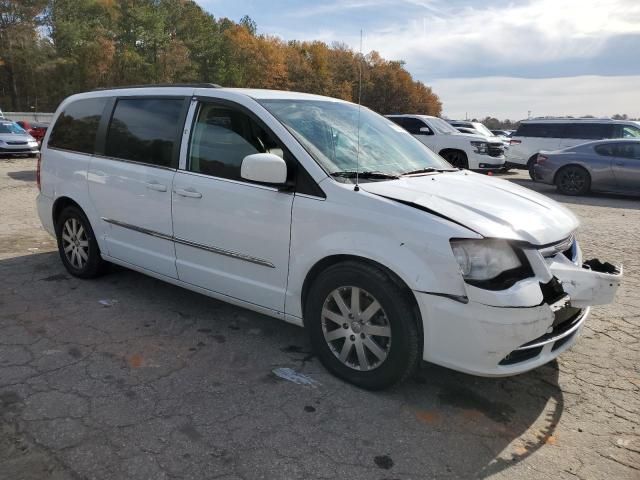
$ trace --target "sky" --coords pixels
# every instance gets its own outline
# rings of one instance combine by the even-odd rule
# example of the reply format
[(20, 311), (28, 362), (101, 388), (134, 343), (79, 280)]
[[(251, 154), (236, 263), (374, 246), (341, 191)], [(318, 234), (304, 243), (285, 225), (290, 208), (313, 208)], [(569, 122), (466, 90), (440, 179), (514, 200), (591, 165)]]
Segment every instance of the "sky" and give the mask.
[(494, 116), (503, 119), (519, 120), (528, 116), (579, 115), (611, 116), (617, 112), (640, 118), (640, 0), (326, 0), (322, 1), (288, 0), (197, 0), (200, 5), (217, 17), (227, 17), (237, 21), (246, 14), (256, 21), (259, 33), (274, 35), (287, 40), (321, 40), (328, 43), (343, 42), (358, 50), (362, 28), (364, 53), (375, 50), (387, 59), (405, 61), (407, 70), (417, 79), (432, 87), (443, 102), (443, 115), (454, 118)]

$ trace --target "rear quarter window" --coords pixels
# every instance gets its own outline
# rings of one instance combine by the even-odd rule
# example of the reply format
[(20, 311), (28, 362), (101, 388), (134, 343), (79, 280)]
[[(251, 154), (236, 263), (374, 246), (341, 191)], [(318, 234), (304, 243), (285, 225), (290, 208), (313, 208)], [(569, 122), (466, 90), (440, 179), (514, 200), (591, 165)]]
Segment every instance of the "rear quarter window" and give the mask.
[(98, 128), (102, 114), (108, 100), (107, 98), (91, 98), (76, 101), (67, 105), (58, 117), (55, 124), (52, 129), (48, 142), (48, 147), (57, 148), (84, 153), (93, 154), (95, 150), (96, 139)]
[(525, 123), (520, 125), (513, 137), (526, 137), (549, 138), (563, 138), (563, 136), (565, 125), (557, 123), (556, 124), (550, 123)]

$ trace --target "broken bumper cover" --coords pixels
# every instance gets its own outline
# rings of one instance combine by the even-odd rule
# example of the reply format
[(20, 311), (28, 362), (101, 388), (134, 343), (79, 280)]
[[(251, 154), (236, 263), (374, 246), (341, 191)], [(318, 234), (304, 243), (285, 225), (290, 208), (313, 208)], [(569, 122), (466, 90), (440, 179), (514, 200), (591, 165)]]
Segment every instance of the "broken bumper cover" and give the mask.
[[(576, 246), (574, 259), (560, 253), (547, 259), (534, 250), (537, 265), (532, 265), (536, 276), (519, 282), (509, 289), (501, 291), (489, 291), (467, 286), (467, 298), (441, 296), (422, 292), (415, 292), (423, 320), (424, 340), (424, 360), (467, 373), (484, 376), (507, 376), (525, 372), (549, 362), (568, 349), (577, 341), (589, 314), (590, 306), (611, 303), (621, 281), (623, 268), (614, 267), (606, 271), (597, 271), (599, 262), (588, 267), (582, 266), (579, 250)], [(548, 285), (554, 285), (553, 293)]]

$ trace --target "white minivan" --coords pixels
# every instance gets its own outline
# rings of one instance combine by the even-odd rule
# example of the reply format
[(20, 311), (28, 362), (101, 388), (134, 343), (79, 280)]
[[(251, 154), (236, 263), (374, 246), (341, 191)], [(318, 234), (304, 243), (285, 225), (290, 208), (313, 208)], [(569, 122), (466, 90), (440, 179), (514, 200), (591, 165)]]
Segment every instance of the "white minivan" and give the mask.
[(502, 180), (457, 170), (397, 125), (365, 108), (341, 100), (292, 92), (221, 88), (201, 85), (112, 89), (75, 95), (61, 103), (45, 138), (38, 168), (38, 212), (45, 229), (57, 238), (61, 260), (70, 274), (86, 279), (100, 274), (107, 261), (306, 328), (318, 357), (331, 372), (359, 386), (372, 389), (387, 387), (406, 378), (422, 359), (465, 372), (488, 376), (510, 375), (526, 371), (552, 360), (576, 341), (592, 305), (610, 303), (621, 280), (621, 268), (596, 260), (584, 262), (575, 235), (579, 224), (571, 212), (546, 197)]

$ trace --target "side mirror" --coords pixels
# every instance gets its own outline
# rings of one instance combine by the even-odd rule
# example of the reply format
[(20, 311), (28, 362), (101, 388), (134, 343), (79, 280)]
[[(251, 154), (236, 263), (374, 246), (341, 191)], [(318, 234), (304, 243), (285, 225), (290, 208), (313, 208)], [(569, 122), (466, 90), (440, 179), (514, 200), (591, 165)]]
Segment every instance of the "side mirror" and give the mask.
[(419, 130), (420, 134), (433, 135), (433, 133), (429, 127), (421, 127)]
[(271, 184), (285, 184), (287, 177), (287, 167), (285, 161), (279, 156), (269, 153), (250, 154), (244, 158), (241, 165), (241, 178), (255, 182)]

